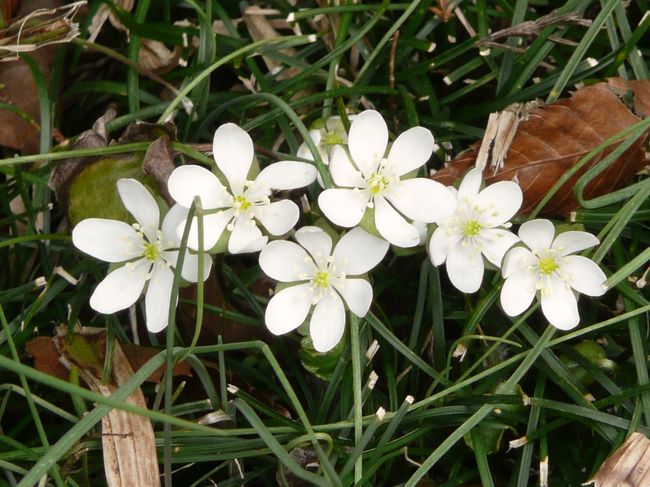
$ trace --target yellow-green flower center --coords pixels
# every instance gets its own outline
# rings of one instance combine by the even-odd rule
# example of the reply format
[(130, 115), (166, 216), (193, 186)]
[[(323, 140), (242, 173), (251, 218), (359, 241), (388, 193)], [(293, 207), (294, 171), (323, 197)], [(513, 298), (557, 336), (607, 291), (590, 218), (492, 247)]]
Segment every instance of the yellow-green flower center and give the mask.
[(312, 281), (313, 284), (318, 287), (325, 288), (329, 287), (329, 273), (325, 271), (318, 271), (313, 278)]
[(464, 224), (463, 233), (465, 237), (476, 237), (483, 228), (479, 222), (475, 220), (469, 220)]
[(153, 244), (146, 242), (143, 245), (142, 257), (152, 262), (154, 262), (158, 260), (160, 256), (160, 252), (159, 247)]
[(234, 197), (234, 206), (244, 211), (251, 207), (251, 204), (246, 197), (242, 195), (239, 195)]
[(388, 186), (389, 182), (383, 175), (374, 173), (367, 179), (368, 189), (372, 196), (377, 196), (383, 192), (386, 188)]
[(559, 266), (556, 261), (553, 257), (548, 257), (539, 260), (539, 272), (544, 275), (550, 275), (557, 270)]
[(345, 143), (345, 142), (342, 137), (338, 134), (334, 132), (328, 132), (324, 135), (323, 139), (323, 143), (326, 145), (340, 145)]

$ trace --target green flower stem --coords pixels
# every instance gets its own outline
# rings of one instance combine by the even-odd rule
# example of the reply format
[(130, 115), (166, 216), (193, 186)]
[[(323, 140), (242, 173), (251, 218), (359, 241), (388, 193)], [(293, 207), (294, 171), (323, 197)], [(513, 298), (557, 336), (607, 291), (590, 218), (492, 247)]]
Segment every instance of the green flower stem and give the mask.
[[(174, 271), (174, 280), (172, 284), (172, 293), (169, 302), (169, 312), (167, 320), (166, 348), (165, 388), (165, 414), (171, 415), (174, 377), (174, 333), (176, 329), (176, 303), (178, 299), (179, 288), (181, 281), (181, 270), (185, 261), (185, 253), (187, 249), (187, 240), (190, 235), (190, 230), (197, 208), (198, 197), (195, 197), (188, 213), (183, 230), (183, 234)], [(172, 435), (171, 424), (165, 423), (163, 430), (164, 437), (163, 460), (165, 487), (172, 487)], [(202, 252), (203, 236), (203, 215), (199, 214), (199, 252)], [(196, 308), (199, 309), (200, 301)]]
[[(362, 424), (362, 419), (363, 415), (362, 408), (361, 371), (361, 353), (359, 339), (360, 320), (351, 312), (350, 317), (351, 351), (353, 390), (354, 414), (354, 429), (355, 447), (359, 446), (362, 436), (363, 429)], [(362, 477), (362, 455), (359, 456), (354, 465), (354, 470), (355, 484), (361, 481)]]
[(142, 151), (146, 151), (150, 147), (151, 142), (140, 142), (136, 143), (124, 144), (91, 149), (81, 149), (66, 151), (60, 151), (49, 153), (15, 157), (0, 159), (0, 167), (5, 166), (10, 166), (35, 162), (42, 162), (56, 160), (68, 159), (80, 157), (101, 156)]

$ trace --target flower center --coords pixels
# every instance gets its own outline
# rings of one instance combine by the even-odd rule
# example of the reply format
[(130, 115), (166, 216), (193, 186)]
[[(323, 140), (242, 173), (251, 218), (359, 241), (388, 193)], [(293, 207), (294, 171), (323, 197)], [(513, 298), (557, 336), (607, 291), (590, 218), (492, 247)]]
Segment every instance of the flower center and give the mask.
[(547, 257), (547, 258), (543, 258), (539, 260), (539, 264), (538, 265), (540, 274), (547, 276), (549, 276), (559, 268), (559, 266), (554, 257)]
[(312, 283), (316, 286), (322, 288), (328, 288), (329, 286), (329, 272), (325, 271), (317, 271), (313, 278), (312, 279)]
[(152, 262), (156, 262), (160, 256), (160, 249), (158, 245), (147, 242), (143, 243), (142, 257)]
[(328, 132), (323, 136), (323, 141), (324, 145), (341, 145), (345, 143), (345, 142), (342, 137), (338, 134), (334, 132)]
[(463, 233), (465, 237), (475, 237), (479, 234), (483, 227), (477, 220), (471, 219), (465, 223), (463, 229)]
[(240, 209), (244, 211), (248, 210), (252, 205), (250, 201), (244, 196), (243, 195), (239, 195), (234, 197), (234, 207)]
[(368, 189), (369, 193), (373, 196), (377, 196), (384, 192), (390, 182), (381, 174), (374, 173), (367, 179)]

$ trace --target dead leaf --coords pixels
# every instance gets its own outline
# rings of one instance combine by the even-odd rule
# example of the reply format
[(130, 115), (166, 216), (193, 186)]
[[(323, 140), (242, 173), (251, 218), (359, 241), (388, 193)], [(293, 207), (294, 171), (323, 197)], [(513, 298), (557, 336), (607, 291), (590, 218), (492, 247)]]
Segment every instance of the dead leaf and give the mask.
[(80, 34), (78, 24), (73, 20), (80, 7), (86, 4), (86, 0), (82, 0), (62, 6), (56, 3), (50, 6), (50, 2), (44, 2), (46, 7), (38, 6), (39, 2), (24, 2), (30, 10), (19, 9), (18, 16), (23, 16), (0, 30), (0, 61), (9, 61), (18, 59), (17, 53), (34, 51), (45, 46), (69, 42)]
[(165, 74), (178, 66), (182, 50), (180, 46), (175, 46), (173, 51), (169, 49), (161, 42), (150, 39), (143, 38), (140, 40), (139, 59), (139, 63), (142, 68), (148, 71), (154, 72), (158, 74)]
[[(86, 368), (95, 367), (98, 362), (102, 368), (105, 357), (105, 330), (85, 327), (80, 329), (82, 334), (74, 333), (66, 339), (67, 332), (63, 329), (59, 332), (59, 336), (53, 337), (36, 337), (26, 343), (26, 351), (34, 360), (34, 367), (38, 370), (64, 380), (69, 380), (69, 372), (61, 360), (62, 352), (65, 354), (70, 348), (70, 338), (75, 342), (72, 346), (77, 350), (81, 348), (93, 350), (94, 360), (88, 360), (83, 364)], [(158, 349), (130, 344), (121, 344), (122, 350), (131, 368), (137, 371), (149, 360), (158, 353)], [(191, 376), (191, 365), (187, 362), (181, 362), (174, 365), (173, 376)], [(157, 383), (161, 381), (165, 366), (161, 366), (148, 377), (146, 381)], [(79, 357), (75, 360), (79, 362)]]
[(650, 440), (640, 433), (635, 432), (609, 457), (606, 459), (592, 479), (582, 485), (593, 485), (593, 487), (645, 487), (650, 485)]
[[(160, 485), (159, 473), (155, 438), (151, 421), (146, 417), (118, 409), (114, 409), (102, 418), (102, 450), (107, 484), (116, 487), (155, 487)], [(112, 362), (112, 375), (113, 383), (107, 384), (103, 383), (93, 370), (82, 366), (78, 367), (79, 375), (93, 391), (108, 397), (133, 376), (134, 372), (122, 351), (120, 345), (116, 342)], [(138, 388), (124, 401), (128, 404), (143, 408), (147, 407), (142, 389)]]
[(173, 160), (173, 154), (170, 139), (168, 135), (163, 135), (153, 142), (145, 154), (142, 164), (142, 168), (145, 173), (152, 177), (170, 207), (175, 203), (169, 192), (167, 186), (167, 182), (175, 167)]
[[(640, 116), (650, 113), (650, 81), (629, 82), (617, 78), (577, 90), (570, 98), (532, 110), (528, 115), (528, 119), (520, 121), (511, 144), (506, 153), (503, 168), (495, 174), (487, 173), (485, 179), (487, 184), (502, 180), (515, 180), (520, 184), (524, 193), (524, 201), (520, 214), (527, 214), (536, 206), (561, 176), (584, 156), (604, 141), (641, 120)], [(589, 199), (612, 192), (626, 184), (646, 164), (645, 151), (650, 130), (647, 130), (642, 136), (605, 170), (585, 187), (584, 198)], [(591, 160), (552, 197), (540, 214), (548, 216), (565, 216), (577, 208), (578, 204), (571, 190), (579, 177), (613, 151), (621, 142), (612, 145)], [(475, 164), (481, 143), (477, 143), (454, 159), (443, 169), (434, 174), (432, 178), (444, 184), (451, 184), (462, 176)], [(631, 95), (633, 112), (624, 102)]]
[[(90, 26), (88, 28), (89, 41), (94, 43), (107, 19), (118, 30), (127, 31), (126, 27), (122, 24), (109, 5), (102, 3), (93, 16)], [(128, 13), (133, 9), (135, 0), (115, 0), (114, 4)]]
[[(71, 158), (56, 164), (50, 176), (49, 185), (53, 190), (57, 200), (64, 209), (67, 209), (69, 187), (72, 181), (86, 165), (91, 164), (94, 158), (80, 157), (82, 158)], [(108, 144), (108, 136), (106, 125), (116, 117), (117, 113), (115, 106), (110, 105), (102, 116), (96, 120), (91, 129), (84, 132), (80, 135), (70, 148), (71, 150), (84, 149), (92, 149), (104, 147)]]
[[(39, 152), (40, 144), (40, 105), (37, 85), (34, 79), (28, 64), (24, 60), (20, 59), (0, 64), (0, 102), (15, 107), (14, 111), (0, 110), (0, 145), (15, 149), (27, 154), (34, 154)], [(49, 83), (58, 47), (54, 44), (37, 50), (29, 54), (39, 68), (44, 79)], [(20, 1), (19, 9), (16, 13), (16, 17), (23, 17), (40, 8), (56, 8), (65, 3), (61, 0), (42, 0), (36, 2)]]

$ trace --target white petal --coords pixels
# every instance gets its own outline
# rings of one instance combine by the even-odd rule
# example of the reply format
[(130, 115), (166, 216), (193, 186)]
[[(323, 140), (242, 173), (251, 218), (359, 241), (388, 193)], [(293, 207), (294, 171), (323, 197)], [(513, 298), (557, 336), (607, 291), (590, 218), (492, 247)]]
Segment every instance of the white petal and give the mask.
[(153, 229), (154, 232), (159, 229), (159, 216), (160, 214), (158, 206), (154, 198), (148, 190), (138, 181), (134, 179), (119, 179), (117, 182), (117, 187), (121, 200), (128, 211), (143, 228)]
[[(302, 159), (310, 160), (314, 160), (313, 155), (307, 144), (308, 143), (303, 142), (298, 148), (296, 156)], [(321, 138), (321, 134), (319, 130), (310, 130), (309, 133), (314, 144), (318, 148)], [(322, 151), (319, 151), (321, 158), (323, 155)]]
[(444, 227), (438, 227), (433, 233), (428, 246), (428, 252), (433, 265), (438, 266), (444, 263), (451, 249), (459, 245), (462, 238), (461, 233), (453, 232)]
[(543, 219), (537, 219), (523, 223), (520, 227), (518, 234), (520, 238), (531, 250), (536, 251), (549, 249), (551, 246), (555, 232), (554, 225), (549, 220)]
[(571, 287), (581, 293), (591, 296), (602, 296), (606, 291), (605, 284), (606, 276), (597, 264), (591, 260), (582, 256), (572, 255), (564, 258), (561, 264), (560, 272), (569, 276)]
[(364, 279), (343, 279), (332, 284), (339, 293), (340, 293), (351, 312), (361, 318), (366, 315), (372, 303), (373, 291), (372, 287), (369, 282)]
[(478, 195), (482, 181), (482, 170), (479, 168), (473, 168), (465, 175), (458, 189), (458, 199), (466, 198), (471, 201), (475, 201)]
[(334, 250), (333, 254), (337, 268), (339, 267), (348, 275), (359, 275), (368, 272), (381, 262), (388, 250), (389, 244), (383, 239), (373, 235), (364, 230), (360, 227), (355, 227), (344, 235), (337, 244)]
[(486, 229), (481, 231), (479, 241), (481, 246), (481, 250), (484, 256), (493, 264), (499, 268), (505, 254), (513, 245), (519, 241), (518, 237), (508, 230), (498, 229)]
[(244, 216), (241, 216), (235, 220), (233, 230), (228, 241), (228, 251), (232, 254), (237, 254), (255, 252), (261, 251), (267, 243), (268, 238), (263, 236), (261, 231), (255, 223), (255, 221)]
[(325, 259), (331, 255), (332, 243), (332, 239), (324, 230), (319, 227), (311, 226), (305, 226), (296, 231), (295, 236), (297, 242), (309, 252), (313, 258), (319, 261)]
[(483, 259), (480, 252), (471, 246), (458, 245), (452, 248), (447, 258), (446, 263), (447, 273), (453, 285), (462, 292), (467, 293), (474, 293), (479, 289), (483, 278), (484, 270), (484, 266)]
[(164, 217), (161, 229), (164, 242), (171, 242), (171, 246), (177, 247), (180, 245), (180, 241), (177, 230), (180, 227), (184, 228), (184, 224), (187, 218), (189, 211), (188, 209), (178, 204), (176, 204), (170, 208)]
[(505, 281), (501, 291), (500, 299), (503, 310), (510, 316), (516, 316), (526, 311), (529, 307), (536, 294), (537, 276), (535, 272), (524, 269), (511, 274)]
[(73, 244), (79, 249), (92, 256), (103, 261), (115, 263), (125, 261), (141, 255), (142, 249), (141, 240), (132, 226), (120, 221), (95, 218), (91, 218), (80, 221), (72, 231)]
[(587, 232), (579, 231), (569, 231), (559, 234), (554, 240), (551, 248), (557, 250), (557, 256), (564, 256), (578, 252), (599, 244), (599, 240), (593, 235)]
[(254, 151), (253, 142), (248, 133), (235, 124), (231, 123), (227, 123), (220, 126), (216, 131), (213, 140), (213, 156), (216, 162), (217, 166), (225, 176), (235, 192), (247, 178), (254, 156)]
[(481, 221), (484, 225), (491, 226), (495, 226), (502, 225), (511, 219), (517, 212), (521, 206), (523, 199), (523, 194), (519, 185), (510, 181), (501, 181), (487, 187), (480, 192), (476, 201), (477, 206), (486, 211), (481, 217)]
[(279, 236), (285, 234), (293, 228), (299, 219), (299, 209), (295, 203), (289, 200), (281, 200), (269, 204), (253, 207), (253, 214), (257, 220), (261, 222), (262, 224), (271, 235)]
[(428, 223), (444, 220), (453, 214), (456, 207), (456, 200), (442, 184), (426, 178), (415, 178), (405, 180), (389, 186), (389, 190), (385, 196), (397, 210), (410, 219)]
[(345, 312), (343, 304), (340, 297), (335, 292), (330, 292), (322, 299), (317, 303), (310, 321), (310, 334), (315, 350), (322, 353), (329, 351), (337, 345), (342, 338), (345, 328)]
[(136, 261), (133, 266), (123, 266), (109, 273), (97, 287), (90, 299), (90, 306), (98, 312), (106, 314), (111, 314), (129, 307), (137, 301), (143, 289), (148, 276), (150, 263), (142, 258), (140, 261)]
[(430, 131), (426, 128), (417, 126), (407, 130), (399, 135), (392, 145), (388, 157), (388, 167), (396, 171), (397, 175), (401, 176), (418, 168), (425, 164), (430, 158), (432, 154), (434, 146), (434, 138)]
[(388, 140), (388, 130), (385, 122), (382, 116), (377, 112), (373, 110), (366, 110), (358, 115), (351, 124), (348, 141), (349, 151), (354, 162), (363, 174), (367, 176), (376, 170), (380, 161), (384, 157)]
[(145, 303), (146, 325), (149, 332), (156, 333), (164, 329), (168, 323), (169, 310), (171, 298), (171, 294), (174, 274), (171, 270), (164, 265), (155, 265), (146, 292)]
[(349, 189), (337, 188), (324, 190), (319, 196), (318, 204), (324, 215), (332, 222), (343, 227), (352, 227), (357, 225), (361, 220), (367, 208), (368, 199), (362, 192)]
[(294, 161), (281, 161), (272, 164), (264, 168), (256, 178), (255, 182), (276, 190), (290, 190), (305, 187), (315, 181), (317, 172), (316, 167), (312, 164)]
[(261, 252), (259, 256), (259, 264), (263, 272), (273, 279), (282, 282), (293, 282), (302, 280), (306, 280), (306, 276), (313, 276), (317, 270), (313, 260), (304, 249), (297, 244), (293, 242), (281, 240), (277, 240), (269, 243)]
[(515, 274), (526, 270), (535, 264), (537, 260), (529, 250), (521, 246), (510, 249), (504, 256), (502, 263), (502, 276), (506, 279)]
[(380, 235), (394, 245), (405, 248), (415, 246), (419, 244), (419, 233), (416, 227), (408, 222), (382, 197), (379, 197), (374, 199), (375, 211), (375, 224)]
[(302, 324), (307, 316), (312, 304), (312, 293), (310, 292), (308, 284), (299, 284), (282, 290), (271, 298), (266, 308), (265, 317), (265, 322), (267, 327), (273, 334), (278, 335), (290, 332)]
[(359, 188), (366, 187), (366, 183), (361, 174), (353, 165), (344, 149), (340, 146), (334, 146), (329, 168), (333, 181), (337, 186), (355, 188)]
[[(203, 250), (208, 251), (217, 244), (224, 230), (233, 217), (234, 213), (234, 209), (230, 209), (212, 214), (203, 215)], [(198, 221), (198, 217), (195, 217), (192, 222), (188, 239), (187, 245), (191, 250), (199, 250)], [(176, 231), (180, 241), (184, 232), (185, 222), (181, 222)]]
[(187, 165), (176, 168), (169, 177), (168, 184), (168, 189), (173, 199), (178, 203), (186, 208), (190, 208), (193, 202), (194, 196), (199, 196), (203, 209), (213, 209), (229, 206), (229, 202), (232, 198), (218, 179), (217, 176), (208, 170), (198, 165)]
[(578, 311), (576, 298), (572, 290), (556, 275), (550, 275), (548, 286), (541, 291), (541, 303), (542, 311), (544, 315), (552, 325), (559, 329), (564, 330), (571, 329), (578, 325), (580, 320)]
[[(181, 275), (183, 279), (189, 282), (198, 282), (199, 276), (198, 258), (198, 254), (186, 252), (183, 263), (183, 267), (181, 271)], [(163, 258), (168, 262), (170, 266), (175, 267), (178, 261), (179, 252), (177, 250), (169, 251), (169, 250), (162, 253)], [(203, 272), (202, 274), (204, 282), (208, 277), (212, 266), (212, 259), (209, 254), (205, 254), (203, 260)]]

